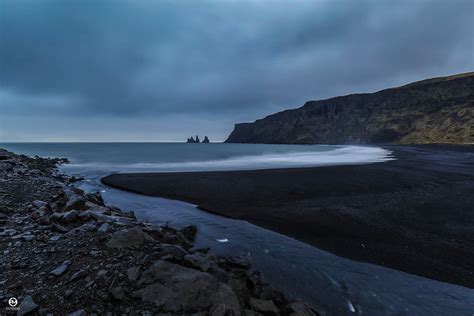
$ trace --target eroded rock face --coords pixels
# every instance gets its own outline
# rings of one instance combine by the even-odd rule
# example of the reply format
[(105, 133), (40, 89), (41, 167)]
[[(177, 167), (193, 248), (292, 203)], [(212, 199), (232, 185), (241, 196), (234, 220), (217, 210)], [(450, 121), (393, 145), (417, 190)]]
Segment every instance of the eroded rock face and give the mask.
[(400, 87), (369, 94), (355, 94), (316, 101), (309, 101), (302, 107), (273, 114), (252, 123), (236, 124), (234, 129), (226, 141), (233, 143), (298, 143), (311, 144), (376, 143), (470, 143), (474, 142), (474, 72), (452, 76), (426, 80)]

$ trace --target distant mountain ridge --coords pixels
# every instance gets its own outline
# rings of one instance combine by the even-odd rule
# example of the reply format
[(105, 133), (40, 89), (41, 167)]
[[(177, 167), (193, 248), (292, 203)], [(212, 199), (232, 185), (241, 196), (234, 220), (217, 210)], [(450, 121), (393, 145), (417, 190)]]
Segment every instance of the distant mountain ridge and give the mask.
[(373, 93), (354, 94), (315, 101), (308, 101), (300, 108), (279, 112), (253, 122), (236, 124), (226, 142), (237, 143), (284, 143), (288, 144), (347, 143), (361, 144), (380, 143), (422, 144), (427, 143), (474, 143), (474, 72), (434, 78), (411, 83), (400, 87), (392, 88)]

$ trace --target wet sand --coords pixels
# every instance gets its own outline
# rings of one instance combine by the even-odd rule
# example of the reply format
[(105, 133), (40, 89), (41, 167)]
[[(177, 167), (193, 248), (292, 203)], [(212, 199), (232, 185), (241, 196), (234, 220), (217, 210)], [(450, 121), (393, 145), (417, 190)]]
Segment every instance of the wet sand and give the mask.
[(443, 281), (454, 283), (474, 288), (474, 146), (382, 146), (393, 151), (396, 161), (366, 165), (248, 171), (175, 173), (116, 174), (103, 178), (105, 184), (137, 193), (180, 200), (196, 204), (203, 209), (226, 216), (246, 220), (260, 226), (282, 233), (344, 257), (377, 264)]

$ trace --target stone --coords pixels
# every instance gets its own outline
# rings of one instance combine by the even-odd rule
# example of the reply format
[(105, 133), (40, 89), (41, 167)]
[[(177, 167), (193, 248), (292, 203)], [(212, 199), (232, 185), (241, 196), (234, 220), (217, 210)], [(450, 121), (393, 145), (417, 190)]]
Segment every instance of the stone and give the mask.
[(179, 231), (188, 241), (193, 242), (195, 239), (197, 232), (198, 229), (196, 225), (188, 225), (179, 230)]
[(83, 309), (78, 309), (80, 310), (76, 310), (75, 312), (68, 314), (68, 316), (87, 316), (87, 312)]
[(51, 214), (50, 219), (50, 220), (54, 222), (67, 223), (71, 223), (77, 221), (79, 218), (79, 213), (75, 210), (71, 210), (63, 213), (54, 212), (56, 213)]
[(104, 201), (100, 193), (101, 192), (93, 192), (95, 193), (90, 193), (86, 194), (86, 199), (93, 203), (101, 206), (105, 206)]
[(134, 228), (125, 229), (115, 232), (112, 236), (109, 242), (107, 242), (107, 246), (111, 248), (119, 248), (117, 249), (132, 247), (142, 247), (145, 241), (156, 241), (152, 237), (145, 233), (141, 228), (137, 227), (132, 227)]
[(113, 298), (117, 300), (123, 300), (125, 297), (125, 291), (123, 287), (118, 286), (111, 289), (110, 292)]
[(65, 206), (64, 207), (64, 211), (77, 210), (84, 210), (86, 204), (86, 200), (80, 196), (74, 193), (68, 192), (67, 191), (68, 197), (68, 201), (67, 201)]
[(106, 234), (110, 229), (110, 225), (108, 223), (104, 223), (98, 228), (97, 232), (102, 234)]
[(216, 266), (209, 258), (208, 256), (200, 253), (197, 253), (193, 254), (189, 254), (184, 256), (184, 264), (188, 267), (189, 267), (201, 270), (201, 271), (208, 272), (212, 267)]
[(250, 298), (250, 305), (252, 309), (263, 314), (268, 315), (276, 315), (278, 314), (278, 310), (272, 300), (264, 300), (252, 298)]
[(59, 276), (63, 274), (67, 269), (71, 263), (68, 259), (61, 264), (62, 265), (57, 266), (54, 270), (50, 271), (50, 275), (51, 274), (55, 276)]
[(71, 276), (70, 281), (71, 282), (78, 280), (86, 276), (87, 276), (87, 272), (84, 270), (80, 270), (76, 272)]
[(29, 295), (22, 300), (20, 304), (19, 309), (16, 314), (21, 316), (31, 312), (38, 308), (38, 305), (34, 302), (32, 297)]
[(293, 311), (290, 315), (295, 316), (316, 316), (318, 315), (310, 306), (305, 303), (301, 301), (294, 301), (289, 304), (290, 309)]
[(187, 253), (183, 248), (177, 245), (169, 244), (161, 244), (160, 247), (163, 252), (167, 254), (169, 254), (175, 259), (179, 261), (183, 260), (183, 259)]
[(134, 282), (138, 279), (140, 271), (140, 266), (134, 266), (129, 268), (128, 267), (127, 272), (128, 280), (132, 282)]
[(53, 223), (51, 227), (53, 231), (60, 232), (60, 233), (64, 233), (68, 232), (68, 229), (63, 226), (59, 224)]
[(139, 290), (137, 294), (141, 297), (143, 301), (153, 303), (158, 306), (162, 307), (164, 311), (176, 312), (182, 310), (186, 312), (192, 311), (198, 309), (207, 309), (219, 304), (225, 305), (229, 310), (236, 315), (240, 315), (240, 309), (237, 297), (231, 288), (227, 285), (220, 282), (210, 274), (161, 260), (156, 262), (147, 270), (142, 275), (138, 283), (140, 285), (148, 284), (144, 289)]

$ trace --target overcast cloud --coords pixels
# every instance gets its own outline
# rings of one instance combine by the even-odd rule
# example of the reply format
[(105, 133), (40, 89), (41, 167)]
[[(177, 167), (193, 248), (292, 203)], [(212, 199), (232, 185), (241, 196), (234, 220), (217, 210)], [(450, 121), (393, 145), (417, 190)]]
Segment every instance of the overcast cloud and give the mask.
[(208, 135), (213, 140), (224, 140), (236, 122), (254, 120), (277, 111), (301, 106), (306, 100), (321, 99), (343, 94), (374, 91), (426, 78), (474, 70), (474, 0), (344, 1), (224, 1), (220, 0), (180, 1), (62, 1), (43, 1), (0, 0), (0, 141), (181, 141), (193, 134)]

